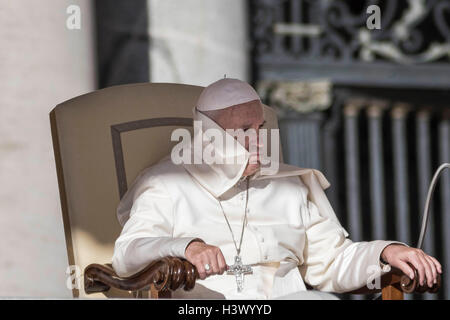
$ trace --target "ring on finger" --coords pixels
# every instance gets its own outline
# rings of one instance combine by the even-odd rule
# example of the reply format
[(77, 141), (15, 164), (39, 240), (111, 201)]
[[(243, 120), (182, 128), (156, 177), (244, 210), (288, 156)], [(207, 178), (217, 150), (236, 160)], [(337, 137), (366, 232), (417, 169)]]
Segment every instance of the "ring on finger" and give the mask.
[(211, 268), (209, 264), (208, 263), (204, 265), (205, 270), (208, 272), (209, 272)]

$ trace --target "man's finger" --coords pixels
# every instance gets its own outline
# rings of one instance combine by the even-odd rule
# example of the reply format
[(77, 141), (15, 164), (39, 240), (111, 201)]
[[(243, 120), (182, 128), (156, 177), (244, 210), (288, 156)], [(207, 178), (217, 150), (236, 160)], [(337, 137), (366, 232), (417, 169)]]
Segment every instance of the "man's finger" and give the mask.
[(432, 272), (432, 279), (430, 279), (429, 284), (430, 287), (432, 287), (433, 283), (436, 283), (437, 273), (437, 269), (434, 263), (429, 256), (425, 254), (424, 257), (424, 258), (427, 262), (429, 265)]
[(438, 260), (432, 256), (428, 256), (433, 262), (437, 268), (438, 272), (441, 273), (442, 273), (442, 267)]
[(417, 254), (413, 255), (414, 256), (409, 257), (409, 262), (417, 269), (419, 276), (419, 284), (422, 285), (423, 285), (424, 280), (425, 276), (425, 269), (421, 262), (420, 261)]
[(207, 276), (206, 273), (204, 266), (204, 263), (202, 262), (198, 262), (196, 265), (197, 269), (200, 279), (204, 280), (206, 277)]
[(427, 284), (430, 288), (432, 286), (433, 280), (433, 273), (431, 269), (430, 265), (426, 259), (425, 260), (424, 254), (419, 254), (419, 259), (422, 264), (424, 267), (426, 279), (424, 279), (424, 283), (423, 285)]
[(410, 279), (414, 279), (414, 275), (415, 276), (413, 268), (411, 268), (409, 264), (405, 262), (400, 260), (398, 263), (398, 267), (404, 274), (408, 275)]
[(211, 254), (209, 258), (211, 268), (211, 272), (214, 274), (219, 274), (219, 267), (216, 254)]
[(221, 273), (222, 275), (227, 268), (226, 262), (224, 257), (221, 251), (219, 249), (218, 255), (217, 253), (217, 258), (220, 271), (220, 275)]

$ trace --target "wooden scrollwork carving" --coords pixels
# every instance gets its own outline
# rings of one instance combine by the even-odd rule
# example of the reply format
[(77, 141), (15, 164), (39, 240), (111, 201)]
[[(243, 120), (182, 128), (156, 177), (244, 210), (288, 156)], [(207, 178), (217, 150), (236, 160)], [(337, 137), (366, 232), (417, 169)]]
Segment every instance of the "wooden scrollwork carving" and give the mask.
[(423, 293), (427, 292), (432, 293), (437, 293), (439, 289), (441, 286), (441, 276), (439, 273), (437, 276), (437, 283), (434, 284), (431, 288), (429, 287), (425, 284), (424, 286), (420, 286), (419, 281), (418, 282), (419, 277), (417, 271), (416, 269), (414, 279), (410, 279), (407, 275), (402, 275), (400, 282), (400, 286), (402, 291), (406, 293)]
[(123, 290), (130, 291), (148, 290), (152, 284), (157, 291), (175, 290), (182, 288), (187, 291), (194, 289), (196, 279), (199, 277), (196, 268), (191, 263), (184, 259), (173, 257), (166, 257), (161, 259), (151, 262), (147, 267), (135, 274), (129, 277), (120, 277), (116, 274), (111, 265), (107, 264), (91, 264), (86, 267), (84, 271), (84, 287), (87, 294), (107, 291), (112, 287)]

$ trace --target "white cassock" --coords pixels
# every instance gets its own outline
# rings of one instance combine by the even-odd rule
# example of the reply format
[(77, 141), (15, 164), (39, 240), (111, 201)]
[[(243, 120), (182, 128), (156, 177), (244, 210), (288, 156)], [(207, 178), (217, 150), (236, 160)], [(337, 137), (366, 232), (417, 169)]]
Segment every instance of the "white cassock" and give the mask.
[[(244, 276), (244, 290), (238, 294), (234, 275), (214, 275), (202, 280), (197, 280), (195, 288), (188, 293), (180, 289), (173, 293), (173, 297), (200, 298), (255, 299), (277, 298), (307, 290), (305, 282), (317, 290), (337, 293), (350, 291), (365, 286), (376, 270), (383, 274), (380, 265), (380, 254), (387, 245), (400, 242), (379, 240), (367, 242), (353, 242), (347, 238), (348, 234), (340, 224), (323, 190), (330, 185), (318, 170), (299, 168), (281, 163), (276, 175), (254, 174), (249, 183), (247, 222), (242, 243), (241, 255), (243, 263), (252, 265), (253, 274)], [(119, 276), (128, 276), (144, 268), (150, 261), (166, 256), (175, 256), (185, 258), (185, 248), (195, 237), (220, 248), (228, 265), (233, 265), (236, 251), (231, 235), (218, 201), (221, 200), (237, 242), (240, 238), (245, 204), (246, 184), (238, 182), (246, 165), (175, 165), (169, 156), (142, 172), (123, 198), (118, 207), (118, 219), (124, 229), (115, 244), (112, 265)], [(220, 127), (210, 119), (194, 110), (194, 119), (203, 120), (203, 129)], [(203, 146), (214, 143), (214, 141), (204, 141)], [(226, 139), (234, 139), (223, 131)], [(248, 156), (248, 152), (243, 147), (241, 151)], [(195, 132), (194, 136), (202, 133)]]

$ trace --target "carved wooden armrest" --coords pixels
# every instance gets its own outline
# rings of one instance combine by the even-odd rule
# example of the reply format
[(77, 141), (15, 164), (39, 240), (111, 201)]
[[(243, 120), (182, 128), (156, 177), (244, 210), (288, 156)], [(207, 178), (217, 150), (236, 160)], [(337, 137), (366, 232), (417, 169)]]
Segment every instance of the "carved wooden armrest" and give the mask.
[[(187, 291), (192, 290), (198, 277), (198, 273), (194, 265), (184, 259), (173, 257), (166, 257), (152, 262), (145, 268), (132, 276), (126, 277), (121, 277), (117, 275), (110, 264), (91, 264), (86, 267), (84, 271), (84, 285), (86, 294), (108, 291), (111, 287), (122, 290), (135, 292), (143, 290), (148, 290), (152, 287), (157, 293), (162, 292), (168, 292), (183, 288)], [(438, 273), (437, 283), (430, 289), (427, 285), (421, 286), (418, 283), (418, 275), (415, 269), (415, 278), (412, 280), (398, 269), (393, 268), (390, 272), (383, 275), (380, 280), (381, 284), (381, 289), (369, 289), (366, 286), (347, 293), (354, 294), (366, 294), (377, 293), (382, 291), (383, 299), (403, 299), (403, 293), (421, 293), (426, 292), (437, 293), (441, 285), (441, 277)]]
[(437, 293), (441, 286), (441, 276), (442, 275), (438, 274), (437, 279), (437, 283), (430, 288), (426, 284), (420, 287), (418, 279), (419, 278), (417, 270), (413, 268), (415, 275), (414, 279), (411, 279), (400, 270), (393, 267), (391, 271), (381, 276), (380, 283), (381, 281), (381, 289), (370, 289), (365, 286), (359, 289), (347, 293), (354, 294), (365, 294), (376, 293), (382, 291), (383, 295), (383, 299), (391, 299), (402, 298), (403, 293), (425, 293), (423, 292)]
[(128, 277), (121, 277), (117, 275), (110, 264), (91, 264), (86, 267), (84, 271), (84, 286), (86, 294), (108, 291), (111, 287), (116, 288), (121, 290), (132, 291), (149, 290), (153, 286), (156, 291), (173, 291), (182, 288), (187, 291), (192, 290), (198, 277), (197, 271), (194, 265), (184, 259), (173, 257), (166, 257), (152, 262), (142, 270)]

